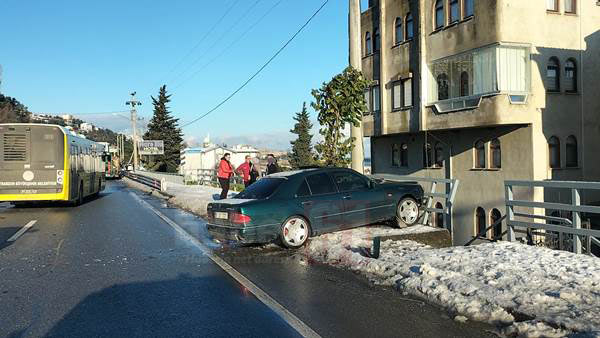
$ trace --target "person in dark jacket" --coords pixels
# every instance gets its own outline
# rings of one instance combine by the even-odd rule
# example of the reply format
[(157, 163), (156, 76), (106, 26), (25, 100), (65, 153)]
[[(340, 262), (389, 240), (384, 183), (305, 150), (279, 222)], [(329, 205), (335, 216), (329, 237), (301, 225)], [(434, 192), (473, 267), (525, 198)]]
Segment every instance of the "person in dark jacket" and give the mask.
[(233, 168), (230, 162), (230, 153), (225, 153), (220, 162), (217, 175), (218, 177), (219, 183), (222, 189), (222, 191), (220, 195), (220, 199), (226, 199), (230, 185), (230, 180), (234, 173)]
[(267, 158), (267, 162), (268, 162), (266, 171), (267, 175), (278, 173), (280, 170), (278, 166), (274, 155), (273, 154), (269, 154)]

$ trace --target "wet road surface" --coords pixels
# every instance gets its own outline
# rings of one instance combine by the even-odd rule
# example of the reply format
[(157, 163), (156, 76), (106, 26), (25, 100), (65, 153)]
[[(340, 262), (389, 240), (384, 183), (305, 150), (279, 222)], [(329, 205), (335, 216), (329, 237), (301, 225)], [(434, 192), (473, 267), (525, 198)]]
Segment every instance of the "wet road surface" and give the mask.
[[(165, 201), (127, 187), (119, 181), (111, 181), (100, 197), (77, 208), (49, 205), (16, 209), (0, 203), (0, 302), (3, 308), (0, 314), (0, 336), (20, 337), (55, 336), (271, 336), (300, 336), (287, 322), (254, 296), (139, 200), (145, 201), (206, 245), (218, 249), (209, 239), (202, 219), (167, 205)], [(356, 337), (360, 336), (401, 337), (474, 337), (491, 336), (492, 327), (478, 323), (457, 323), (444, 312), (419, 300), (406, 297), (391, 289), (371, 285), (363, 278), (351, 272), (309, 262), (301, 254), (271, 246), (218, 250), (220, 257), (323, 337)], [(38, 221), (14, 241), (6, 241), (32, 220)]]

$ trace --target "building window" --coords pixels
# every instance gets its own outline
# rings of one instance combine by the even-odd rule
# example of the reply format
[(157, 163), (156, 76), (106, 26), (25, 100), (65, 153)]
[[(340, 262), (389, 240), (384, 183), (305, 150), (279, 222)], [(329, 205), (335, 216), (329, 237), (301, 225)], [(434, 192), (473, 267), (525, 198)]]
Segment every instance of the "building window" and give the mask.
[(401, 109), (402, 105), (402, 93), (403, 95), (402, 86), (402, 82), (400, 81), (394, 81), (392, 85), (392, 108), (393, 110), (397, 110)]
[(429, 168), (433, 167), (433, 151), (430, 143), (426, 143), (424, 146), (423, 153), (423, 163), (424, 167)]
[(556, 92), (560, 91), (560, 85), (559, 74), (560, 68), (558, 59), (555, 57), (551, 57), (548, 62), (547, 67), (547, 91), (552, 92)]
[(437, 75), (437, 92), (438, 96), (437, 99), (438, 101), (445, 100), (449, 98), (449, 89), (448, 76), (444, 73)]
[[(442, 228), (444, 228), (445, 227), (444, 222), (444, 213), (441, 211), (437, 211), (435, 214), (434, 223), (435, 221), (435, 227)], [(444, 209), (441, 203), (439, 202), (437, 202), (435, 206), (436, 209)]]
[(400, 167), (400, 145), (398, 144), (393, 144), (392, 147), (392, 166), (395, 167)]
[(435, 21), (434, 26), (436, 30), (441, 28), (444, 27), (445, 23), (445, 16), (444, 1), (446, 0), (437, 0), (435, 4)]
[(407, 144), (403, 143), (404, 144), (393, 144), (392, 149), (392, 166), (397, 167), (408, 167), (408, 148)]
[(443, 145), (439, 142), (437, 142), (435, 146), (435, 166), (440, 168), (443, 167), (444, 161), (444, 152)]
[(400, 149), (400, 166), (403, 167), (408, 167), (408, 146), (406, 143), (402, 143)]
[(379, 112), (380, 110), (380, 88), (379, 86), (376, 86), (372, 87), (372, 111), (375, 112)]
[(374, 43), (373, 50), (376, 52), (380, 50), (381, 41), (380, 40), (380, 33), (379, 28), (375, 28), (374, 33)]
[(576, 12), (576, 0), (564, 0), (565, 2), (565, 12), (571, 14), (575, 14)]
[(413, 18), (411, 13), (408, 13), (406, 16), (406, 24), (405, 22), (406, 28), (406, 39), (408, 40), (413, 39), (414, 35), (414, 31)]
[(474, 15), (474, 0), (463, 0), (463, 15), (465, 19)]
[(405, 107), (411, 107), (412, 105), (412, 80), (413, 79), (409, 78), (402, 81), (403, 91), (403, 101), (402, 106)]
[(491, 167), (495, 169), (497, 169), (501, 168), (501, 145), (499, 139), (495, 138), (497, 139), (493, 139), (490, 143), (491, 161)]
[(573, 135), (572, 135), (567, 138), (566, 143), (566, 166), (572, 168), (577, 167), (578, 165), (578, 158), (577, 141), (575, 136)]
[(498, 209), (493, 209), (490, 214), (490, 221), (491, 221), (490, 225), (496, 224), (493, 229), (493, 238), (496, 239), (501, 239), (502, 235), (502, 224), (501, 222), (497, 224), (495, 223), (497, 222), (503, 217)]
[(550, 137), (550, 138), (548, 142), (549, 148), (549, 162), (550, 168), (560, 168), (560, 143), (559, 139), (555, 136)]
[(402, 18), (398, 17), (397, 17), (395, 21), (395, 44), (399, 44), (404, 41), (404, 33), (403, 22)]
[(485, 144), (482, 140), (478, 140), (475, 144), (474, 151), (475, 163), (475, 168), (479, 169), (483, 169), (486, 168), (486, 159), (485, 148)]
[(475, 217), (475, 224), (476, 234), (477, 236), (482, 235), (486, 237), (487, 237), (485, 233), (484, 233), (487, 227), (486, 222), (486, 215), (485, 211), (482, 207), (478, 207), (476, 210)]
[(365, 103), (366, 107), (366, 111), (364, 113), (365, 115), (369, 114), (372, 110), (371, 103), (371, 92), (368, 88), (368, 90), (365, 90), (364, 95)]
[(550, 11), (558, 12), (559, 8), (558, 1), (560, 0), (546, 0), (547, 6), (547, 10)]
[(398, 110), (403, 108), (407, 108), (412, 106), (412, 79), (408, 78), (403, 80), (394, 82), (392, 86), (392, 110)]
[(573, 59), (569, 59), (565, 64), (565, 90), (568, 92), (573, 93), (577, 92), (577, 70), (575, 62)]
[(464, 71), (461, 73), (460, 80), (460, 96), (465, 97), (463, 96), (468, 96), (470, 95), (469, 84), (469, 76), (468, 72)]
[(372, 41), (370, 32), (366, 32), (365, 37), (365, 45), (366, 55), (369, 55), (373, 53), (372, 45)]
[(458, 22), (460, 19), (460, 5), (459, 0), (449, 0), (449, 22), (450, 24)]

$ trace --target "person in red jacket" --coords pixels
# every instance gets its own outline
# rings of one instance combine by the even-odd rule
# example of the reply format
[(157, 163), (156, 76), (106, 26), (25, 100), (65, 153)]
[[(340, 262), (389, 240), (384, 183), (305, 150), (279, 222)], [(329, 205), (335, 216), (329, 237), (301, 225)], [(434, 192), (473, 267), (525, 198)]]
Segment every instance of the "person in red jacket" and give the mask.
[(230, 153), (225, 153), (221, 160), (219, 164), (217, 175), (222, 191), (220, 195), (220, 199), (226, 199), (228, 192), (230, 184), (230, 179), (234, 173), (233, 168), (230, 162)]
[(248, 154), (245, 157), (245, 162), (240, 165), (236, 170), (236, 173), (243, 177), (243, 179), (245, 187), (247, 187), (256, 181), (256, 177), (259, 175), (256, 175), (256, 168), (255, 170), (254, 165), (251, 161), (251, 158)]

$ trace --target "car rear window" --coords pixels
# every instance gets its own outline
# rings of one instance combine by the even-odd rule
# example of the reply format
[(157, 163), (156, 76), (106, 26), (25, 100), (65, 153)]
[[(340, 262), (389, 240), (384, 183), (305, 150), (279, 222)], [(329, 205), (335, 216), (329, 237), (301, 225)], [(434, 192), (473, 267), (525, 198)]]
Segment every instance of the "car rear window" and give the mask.
[(332, 193), (337, 192), (335, 187), (330, 177), (324, 173), (319, 174), (309, 175), (306, 179), (313, 195)]
[(264, 199), (270, 197), (275, 191), (286, 179), (280, 178), (263, 178), (248, 187), (242, 192), (235, 196), (235, 198), (242, 199)]

